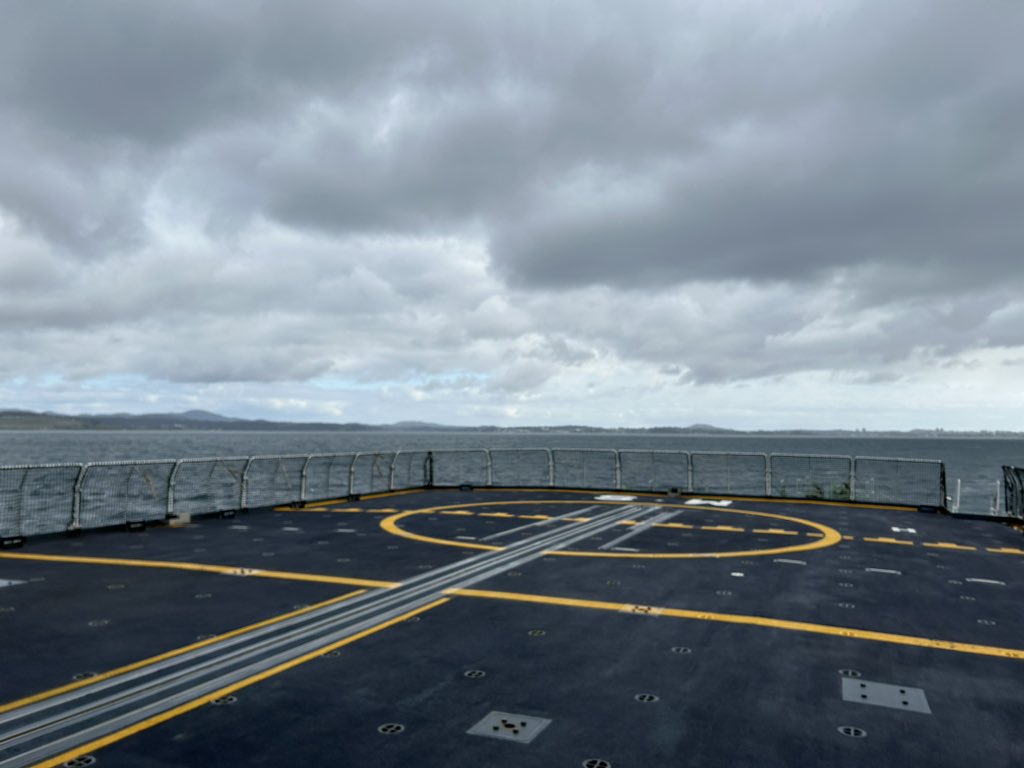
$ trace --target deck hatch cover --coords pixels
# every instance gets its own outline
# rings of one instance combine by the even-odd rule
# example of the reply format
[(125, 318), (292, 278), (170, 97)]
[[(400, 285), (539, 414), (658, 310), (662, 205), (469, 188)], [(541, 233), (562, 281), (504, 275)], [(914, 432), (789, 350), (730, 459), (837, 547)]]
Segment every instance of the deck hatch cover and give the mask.
[(533, 741), (536, 736), (550, 724), (550, 719), (498, 711), (492, 711), (468, 730), (466, 734), (482, 736), (514, 741), (527, 744)]
[(842, 697), (844, 701), (868, 704), (927, 714), (931, 714), (924, 690), (919, 688), (882, 683), (846, 677), (842, 677)]

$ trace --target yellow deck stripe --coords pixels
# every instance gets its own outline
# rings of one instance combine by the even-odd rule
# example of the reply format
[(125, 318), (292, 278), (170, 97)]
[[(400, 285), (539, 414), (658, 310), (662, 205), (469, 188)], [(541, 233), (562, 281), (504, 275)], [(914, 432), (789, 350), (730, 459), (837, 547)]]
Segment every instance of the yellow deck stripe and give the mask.
[(86, 743), (40, 763), (36, 764), (33, 768), (55, 768), (63, 763), (82, 755), (105, 747), (203, 706), (212, 700), (223, 697), (300, 665), (331, 651), (341, 648), (448, 602), (448, 598), (442, 598), (429, 604), (388, 620), (335, 643), (328, 645), (218, 690), (106, 736)]
[[(764, 617), (651, 606), (644, 606), (644, 613), (655, 613), (662, 616), (754, 626), (919, 647), (1020, 660), (1024, 660), (1024, 649), (1017, 649), (988, 646), (867, 630)], [(462, 597), (484, 598), (612, 611), (636, 612), (636, 606), (630, 604), (530, 594), (468, 589), (450, 589), (445, 593)]]
[(880, 543), (900, 545), (913, 546), (914, 542), (905, 540), (901, 540), (889, 537), (864, 537), (863, 541), (871, 543)]
[(389, 582), (357, 578), (258, 569), (252, 568), (183, 562), (60, 555), (13, 553), (0, 553), (0, 558), (36, 561), (167, 569), (250, 577), (313, 582), (379, 588), (387, 588), (397, 586), (399, 582)]
[(927, 542), (923, 543), (924, 547), (944, 549), (966, 551), (976, 551), (976, 547), (972, 546), (959, 545), (959, 544), (947, 542)]
[[(835, 544), (841, 540), (841, 534), (829, 527), (813, 521), (772, 513), (691, 505), (658, 503), (657, 507), (663, 507), (746, 515), (783, 521), (816, 529), (815, 533), (807, 535), (816, 537), (815, 541), (803, 544), (764, 549), (718, 552), (676, 553), (643, 553), (571, 550), (546, 551), (545, 555), (572, 557), (583, 557), (651, 559), (706, 559), (784, 554), (826, 548)], [(504, 547), (433, 537), (409, 532), (398, 525), (399, 521), (409, 516), (444, 513), (445, 506), (409, 510), (386, 518), (380, 522), (381, 528), (390, 534), (417, 541), (445, 546), (483, 550), (500, 550)], [(546, 504), (579, 504), (577, 500), (549, 500), (540, 502), (533, 500), (513, 500), (498, 502), (481, 502), (450, 506), (467, 507), (481, 507)], [(598, 504), (621, 505), (619, 501), (597, 501)]]
[(366, 593), (366, 590), (356, 590), (346, 594), (218, 635), (212, 638), (191, 644), (108, 671), (93, 677), (41, 692), (0, 706), (0, 713), (4, 713), (74, 690), (92, 685), (119, 675), (127, 673), (236, 636), (281, 622), (349, 599)]

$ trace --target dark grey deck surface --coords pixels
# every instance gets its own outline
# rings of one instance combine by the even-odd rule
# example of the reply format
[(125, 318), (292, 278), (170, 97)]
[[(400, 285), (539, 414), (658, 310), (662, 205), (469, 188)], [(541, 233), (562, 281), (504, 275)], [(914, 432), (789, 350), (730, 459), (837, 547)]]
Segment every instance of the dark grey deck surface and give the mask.
[[(372, 599), (402, 590), (449, 564), (485, 563), (503, 553), (466, 546), (527, 546), (531, 537), (577, 528), (621, 508), (637, 507), (621, 522), (567, 548), (603, 556), (526, 553), (484, 580), (453, 591), (448, 584), (395, 618), (381, 614), (356, 635), (232, 684), (213, 695), (176, 698), (174, 712), (34, 762), (51, 766), (88, 753), (102, 766), (579, 766), (601, 760), (612, 766), (1024, 766), (1024, 535), (1004, 525), (900, 509), (735, 499), (726, 507), (655, 495), (601, 501), (594, 492), (436, 490), (199, 520), (189, 526), (39, 540), (0, 557), (0, 704), (72, 684), (90, 689), (75, 676), (108, 673), (199, 642), (216, 650), (209, 637), (246, 628), (364, 588)], [(491, 712), (505, 713), (496, 738), (467, 733)], [(0, 741), (0, 766), (19, 764), (17, 743)], [(14, 732), (3, 723), (19, 712), (0, 708), (0, 734)], [(435, 510), (397, 518), (404, 511)]]

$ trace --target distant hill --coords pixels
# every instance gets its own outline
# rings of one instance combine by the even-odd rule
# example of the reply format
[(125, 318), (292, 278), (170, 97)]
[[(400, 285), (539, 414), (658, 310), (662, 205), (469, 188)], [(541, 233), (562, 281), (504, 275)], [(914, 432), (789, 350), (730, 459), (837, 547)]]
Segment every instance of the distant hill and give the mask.
[(727, 429), (705, 424), (640, 428), (605, 428), (582, 425), (534, 426), (503, 427), (494, 425), (472, 426), (456, 426), (417, 421), (403, 421), (391, 424), (375, 425), (356, 422), (339, 423), (319, 422), (293, 422), (229, 417), (205, 410), (190, 410), (179, 413), (70, 415), (14, 409), (0, 410), (0, 430), (184, 430), (360, 432), (448, 432), (582, 434), (640, 434), (706, 437), (720, 436), (895, 437), (1023, 437), (1024, 433), (1004, 431), (951, 431), (939, 429), (921, 429), (906, 431), (826, 430), (771, 430), (749, 431)]

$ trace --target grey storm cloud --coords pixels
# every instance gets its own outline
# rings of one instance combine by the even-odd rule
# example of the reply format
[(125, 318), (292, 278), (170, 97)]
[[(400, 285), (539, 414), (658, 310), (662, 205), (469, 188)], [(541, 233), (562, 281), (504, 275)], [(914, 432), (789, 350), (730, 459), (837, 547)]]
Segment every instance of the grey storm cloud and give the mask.
[[(1024, 6), (1011, 0), (806, 3), (528, 2), (157, 2), (11, 0), (0, 14), (0, 318), (9, 332), (91, 333), (87, 340), (52, 342), (71, 375), (94, 375), (106, 366), (172, 381), (277, 381), (337, 374), (368, 380), (422, 376), (477, 381), (474, 372), (496, 370), (490, 390), (508, 392), (534, 389), (560, 369), (577, 369), (609, 356), (648, 363), (686, 381), (719, 382), (805, 370), (854, 370), (881, 377), (920, 350), (946, 358), (976, 347), (1022, 345), (1019, 276), (1024, 229), (1024, 66)], [(8, 359), (29, 367), (32, 343), (10, 337)]]

